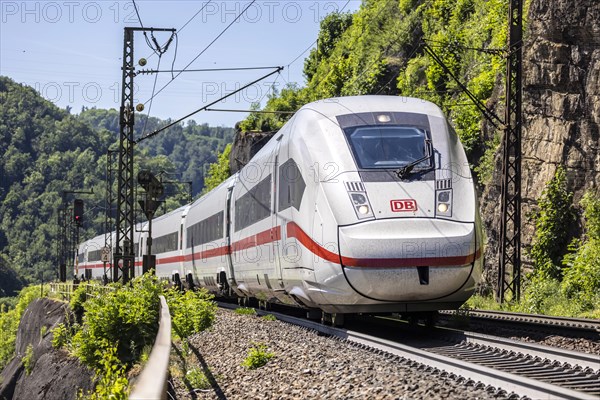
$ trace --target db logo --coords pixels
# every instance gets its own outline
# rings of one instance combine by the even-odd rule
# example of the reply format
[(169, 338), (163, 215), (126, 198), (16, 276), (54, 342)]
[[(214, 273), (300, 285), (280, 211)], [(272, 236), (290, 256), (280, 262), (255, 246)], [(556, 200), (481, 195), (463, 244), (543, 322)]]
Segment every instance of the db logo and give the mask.
[(403, 199), (401, 200), (391, 200), (391, 210), (394, 212), (412, 212), (417, 211), (417, 204), (415, 200), (411, 199)]

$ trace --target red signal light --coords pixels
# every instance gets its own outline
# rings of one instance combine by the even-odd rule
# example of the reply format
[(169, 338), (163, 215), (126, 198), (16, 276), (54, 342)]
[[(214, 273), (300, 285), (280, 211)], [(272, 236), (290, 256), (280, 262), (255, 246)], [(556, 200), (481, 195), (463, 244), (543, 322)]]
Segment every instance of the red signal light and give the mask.
[(84, 208), (84, 204), (83, 200), (79, 199), (74, 200), (73, 213), (73, 219), (76, 224), (81, 225), (83, 218)]

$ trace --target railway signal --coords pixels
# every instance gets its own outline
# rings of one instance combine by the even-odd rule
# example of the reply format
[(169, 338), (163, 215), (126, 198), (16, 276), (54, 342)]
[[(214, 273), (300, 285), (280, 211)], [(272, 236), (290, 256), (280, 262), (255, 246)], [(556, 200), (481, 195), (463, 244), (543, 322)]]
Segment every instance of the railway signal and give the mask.
[(78, 227), (82, 226), (83, 220), (84, 208), (84, 204), (83, 200), (79, 199), (75, 199), (74, 201), (73, 212), (73, 221)]

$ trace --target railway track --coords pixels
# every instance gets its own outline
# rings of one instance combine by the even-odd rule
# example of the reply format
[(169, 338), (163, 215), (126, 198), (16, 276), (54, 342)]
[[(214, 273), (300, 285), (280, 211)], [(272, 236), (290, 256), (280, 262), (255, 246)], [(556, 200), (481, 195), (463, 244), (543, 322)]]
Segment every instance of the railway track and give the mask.
[(488, 321), (490, 320), (502, 323), (528, 325), (551, 330), (560, 333), (580, 335), (584, 333), (588, 336), (594, 337), (600, 340), (600, 320), (549, 316), (532, 314), (528, 314), (474, 309), (459, 312), (453, 311), (441, 312), (441, 315), (466, 317), (470, 320), (481, 320)]
[[(346, 340), (370, 351), (383, 352), (411, 360), (416, 363), (462, 378), (474, 386), (482, 385), (512, 394), (533, 399), (600, 399), (600, 362), (597, 355), (593, 355), (484, 335), (439, 328), (416, 328), (406, 325), (407, 329), (402, 329), (397, 320), (368, 317), (359, 319), (348, 324), (352, 329), (335, 328), (301, 318), (274, 312), (268, 312), (283, 321), (308, 328), (330, 336)], [(258, 310), (259, 315), (268, 313)]]

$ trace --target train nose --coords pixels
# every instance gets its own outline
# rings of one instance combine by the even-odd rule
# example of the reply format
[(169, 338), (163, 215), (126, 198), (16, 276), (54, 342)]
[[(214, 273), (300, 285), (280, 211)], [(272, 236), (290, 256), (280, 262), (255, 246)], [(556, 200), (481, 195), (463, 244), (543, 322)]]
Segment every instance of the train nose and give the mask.
[(474, 261), (481, 256), (476, 239), (475, 223), (462, 223), (445, 220), (430, 220), (418, 218), (395, 219), (370, 221), (350, 226), (339, 227), (339, 249), (346, 278), (351, 286), (359, 293), (368, 298), (384, 301), (399, 301), (430, 300), (450, 295), (463, 287), (470, 279)]

